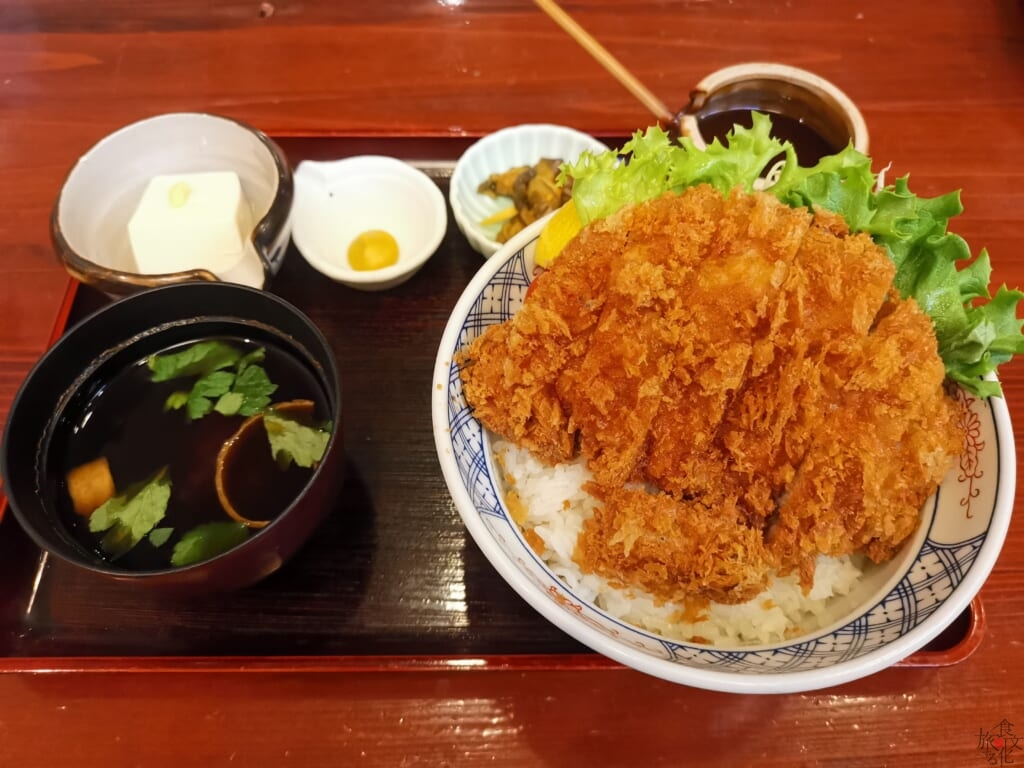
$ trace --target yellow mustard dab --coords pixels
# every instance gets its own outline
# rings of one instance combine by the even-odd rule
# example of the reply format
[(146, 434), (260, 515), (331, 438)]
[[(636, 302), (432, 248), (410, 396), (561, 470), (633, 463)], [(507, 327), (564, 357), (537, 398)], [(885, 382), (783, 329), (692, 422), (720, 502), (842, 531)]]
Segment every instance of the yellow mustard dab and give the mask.
[(397, 263), (399, 256), (399, 250), (397, 242), (391, 234), (382, 230), (369, 230), (359, 234), (348, 247), (347, 256), (350, 266), (357, 271), (368, 271), (380, 269)]

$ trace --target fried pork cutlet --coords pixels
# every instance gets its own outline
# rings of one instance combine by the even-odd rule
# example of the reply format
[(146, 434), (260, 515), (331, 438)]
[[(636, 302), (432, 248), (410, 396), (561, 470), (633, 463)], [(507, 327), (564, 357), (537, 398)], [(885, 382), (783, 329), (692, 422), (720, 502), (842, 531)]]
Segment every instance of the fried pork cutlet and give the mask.
[(816, 553), (838, 556), (861, 550), (877, 563), (891, 558), (919, 523), (921, 507), (960, 452), (963, 440), (956, 403), (944, 392), (945, 369), (938, 355), (930, 318), (911, 300), (895, 302), (862, 346), (850, 354), (843, 363), (849, 367), (837, 406), (826, 418), (818, 422), (814, 440), (778, 510), (778, 516), (767, 533), (769, 548), (783, 569), (798, 568), (803, 584), (810, 586)]
[(657, 599), (680, 600), (689, 597), (701, 597), (724, 603), (739, 603), (753, 598), (767, 587), (771, 563), (761, 531), (746, 525), (734, 499), (720, 498), (712, 507), (700, 502), (681, 502), (664, 493), (654, 494), (635, 488), (607, 489), (586, 487), (604, 504), (585, 522), (573, 557), (583, 570), (601, 575), (617, 586), (643, 587)]
[(804, 236), (785, 280), (775, 298), (767, 331), (755, 344), (757, 362), (722, 422), (719, 438), (727, 453), (727, 462), (743, 490), (752, 518), (765, 520), (771, 513), (777, 497), (791, 480), (821, 422), (833, 407), (844, 376), (843, 360), (848, 351), (862, 344), (878, 311), (890, 291), (895, 270), (890, 258), (865, 235), (848, 235), (845, 223), (833, 214), (819, 211)]
[(839, 216), (791, 209), (765, 193), (721, 195), (708, 187), (698, 187), (631, 207), (583, 231), (536, 282), (521, 311), (475, 340), (461, 359), (466, 397), (483, 425), (553, 464), (582, 454), (595, 478), (587, 488), (601, 503), (579, 537), (575, 558), (584, 571), (597, 572), (616, 584), (646, 589), (661, 600), (745, 601), (762, 589), (773, 570), (798, 571), (805, 589), (811, 587), (816, 554), (838, 555), (861, 550), (876, 561), (890, 557), (917, 525), (920, 508), (961, 449), (955, 404), (943, 391), (944, 372), (930, 319), (913, 304), (892, 296), (892, 263), (866, 235), (851, 235)]
[(662, 389), (662, 402), (650, 428), (644, 477), (678, 496), (694, 496), (722, 488), (724, 461), (715, 439), (725, 412), (754, 365), (754, 343), (763, 330), (812, 218), (808, 211), (781, 205), (768, 195), (737, 195), (724, 199), (718, 225), (708, 228), (715, 237), (706, 244), (704, 255), (689, 282), (684, 299), (687, 315), (685, 332), (675, 350), (673, 370)]
[(619, 487), (633, 476), (646, 444), (653, 420), (661, 406), (665, 384), (673, 369), (675, 351), (680, 347), (680, 331), (693, 325), (692, 300), (700, 267), (719, 238), (718, 229), (723, 221), (729, 221), (722, 197), (709, 187), (702, 187), (685, 196), (686, 205), (680, 205), (678, 196), (670, 194), (641, 206), (627, 208), (615, 225), (629, 232), (629, 243), (611, 267), (600, 319), (584, 356), (577, 364), (569, 363), (559, 382), (559, 393), (570, 414), (571, 425), (580, 435), (580, 449), (600, 485)]
[(606, 295), (606, 284), (614, 255), (623, 250), (628, 234), (609, 226), (594, 226), (584, 231), (564, 249), (554, 266), (534, 280), (528, 300), (508, 322), (488, 327), (460, 356), (461, 372), (467, 400), (473, 404), (475, 416), (491, 430), (508, 437), (550, 463), (568, 460), (575, 453), (575, 433), (570, 429), (568, 413), (556, 390), (556, 383), (563, 370), (586, 352), (589, 336), (598, 320)]

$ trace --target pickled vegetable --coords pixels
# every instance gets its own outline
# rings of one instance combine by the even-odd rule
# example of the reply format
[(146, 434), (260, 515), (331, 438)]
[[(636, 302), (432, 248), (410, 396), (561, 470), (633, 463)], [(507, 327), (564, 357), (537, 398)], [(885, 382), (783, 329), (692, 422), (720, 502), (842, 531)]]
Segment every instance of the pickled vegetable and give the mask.
[(571, 196), (571, 184), (563, 185), (557, 181), (562, 159), (544, 158), (532, 166), (518, 166), (502, 172), (492, 174), (478, 186), (478, 193), (497, 198), (507, 197), (512, 199), (512, 205), (500, 211), (481, 222), (485, 227), (500, 223), (501, 227), (495, 238), (497, 242), (504, 243), (527, 226), (568, 201)]

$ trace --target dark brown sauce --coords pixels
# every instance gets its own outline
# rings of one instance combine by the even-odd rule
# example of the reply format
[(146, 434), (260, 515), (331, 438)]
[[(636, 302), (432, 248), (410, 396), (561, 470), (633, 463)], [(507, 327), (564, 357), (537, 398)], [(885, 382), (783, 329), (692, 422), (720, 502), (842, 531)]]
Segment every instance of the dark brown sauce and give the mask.
[[(165, 400), (172, 391), (190, 389), (194, 378), (153, 383), (144, 358), (83, 389), (90, 394), (78, 402), (72, 401), (54, 433), (49, 462), (59, 513), (76, 539), (89, 550), (127, 570), (152, 570), (169, 568), (174, 544), (189, 530), (202, 523), (231, 521), (219, 503), (214, 480), (217, 455), (223, 442), (236, 432), (246, 418), (240, 416), (227, 417), (213, 411), (197, 421), (187, 420), (184, 410), (164, 411)], [(102, 534), (90, 533), (87, 518), (74, 514), (64, 479), (70, 469), (100, 456), (106, 456), (119, 494), (129, 485), (147, 480), (163, 467), (168, 467), (172, 488), (166, 515), (157, 527), (173, 527), (175, 531), (167, 543), (155, 548), (146, 537), (129, 551), (113, 560), (98, 547)], [(245, 502), (254, 519), (273, 519), (296, 497), (311, 475), (311, 470), (293, 467), (285, 473), (276, 468), (267, 440), (262, 441), (267, 461), (257, 461), (255, 440), (252, 455), (241, 456), (233, 474), (245, 488)], [(255, 343), (241, 338), (220, 338), (245, 352), (262, 345), (267, 352), (263, 365), (271, 381), (278, 385), (272, 400), (308, 399), (317, 403), (317, 419), (324, 420), (325, 397), (314, 375), (291, 354), (271, 343)], [(195, 343), (198, 339), (159, 351), (163, 354)], [(242, 465), (249, 460), (255, 462), (251, 468)]]
[[(772, 135), (779, 140), (791, 142), (794, 146), (799, 164), (805, 167), (814, 166), (822, 157), (838, 153), (844, 147), (836, 147), (807, 123), (784, 114), (768, 112), (772, 122)], [(751, 109), (736, 108), (697, 114), (696, 118), (701, 134), (709, 144), (715, 137), (727, 145), (727, 136), (736, 124), (748, 128), (753, 125)]]

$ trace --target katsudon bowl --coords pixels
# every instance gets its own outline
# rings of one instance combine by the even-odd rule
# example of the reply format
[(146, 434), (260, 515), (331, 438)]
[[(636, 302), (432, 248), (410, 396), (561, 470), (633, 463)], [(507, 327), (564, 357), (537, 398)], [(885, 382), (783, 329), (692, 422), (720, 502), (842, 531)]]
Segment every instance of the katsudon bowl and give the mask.
[[(467, 403), (459, 373), (458, 354), (488, 326), (508, 319), (519, 309), (538, 270), (533, 256), (545, 218), (517, 235), (485, 264), (465, 290), (451, 315), (440, 344), (432, 382), (432, 416), (437, 452), (452, 498), (470, 534), (495, 569), (539, 614), (588, 647), (634, 669), (675, 683), (715, 690), (745, 693), (784, 693), (826, 688), (869, 675), (904, 659), (933, 640), (965, 610), (995, 564), (1007, 531), (1013, 503), (1016, 465), (1012, 430), (1005, 402), (999, 398), (983, 400), (957, 390), (966, 437), (963, 456), (922, 509), (920, 526), (889, 563), (866, 565), (847, 593), (824, 601), (814, 629), (789, 633), (776, 642), (755, 643), (686, 641), (642, 628), (596, 604), (586, 580), (532, 548), (530, 538), (515, 520), (507, 499), (493, 435), (481, 426)], [(558, 504), (566, 488), (551, 488), (551, 500)]]

